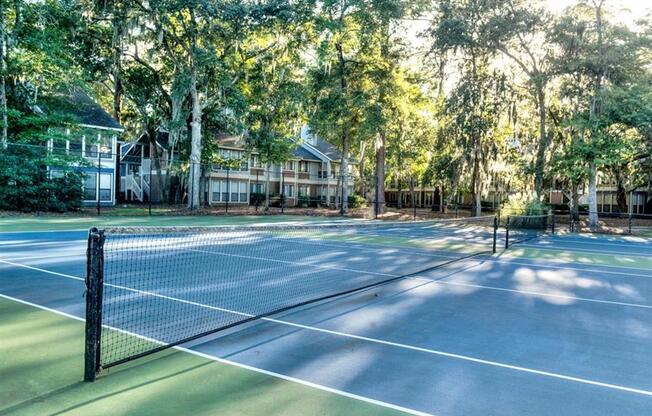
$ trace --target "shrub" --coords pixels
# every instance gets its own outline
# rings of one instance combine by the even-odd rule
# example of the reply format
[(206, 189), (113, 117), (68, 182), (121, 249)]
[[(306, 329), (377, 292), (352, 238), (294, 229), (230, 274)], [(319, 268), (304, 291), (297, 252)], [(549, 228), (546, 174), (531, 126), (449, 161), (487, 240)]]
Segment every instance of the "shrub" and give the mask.
[(366, 205), (366, 200), (363, 196), (355, 194), (354, 195), (350, 195), (348, 198), (348, 202), (349, 208), (358, 208)]
[(508, 200), (501, 205), (501, 214), (506, 215), (538, 215), (547, 214), (549, 210), (549, 206), (538, 200), (527, 196), (517, 195), (513, 195), (508, 198)]
[(79, 209), (82, 204), (82, 186), (84, 174), (71, 167), (61, 166), (58, 170), (58, 175), (52, 175), (47, 169), (48, 161), (39, 153), (43, 152), (22, 148), (14, 148), (10, 145), (8, 149), (0, 150), (0, 209), (28, 212), (39, 211), (47, 211), (64, 212)]

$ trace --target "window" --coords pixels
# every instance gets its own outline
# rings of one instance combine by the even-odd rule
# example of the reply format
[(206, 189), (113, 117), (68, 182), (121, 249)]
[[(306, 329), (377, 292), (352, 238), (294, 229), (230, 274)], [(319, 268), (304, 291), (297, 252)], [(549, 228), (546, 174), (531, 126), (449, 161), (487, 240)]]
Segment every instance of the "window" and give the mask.
[(265, 192), (265, 183), (258, 183), (252, 182), (250, 187), (251, 193), (256, 193), (261, 194)]
[(97, 158), (98, 146), (97, 137), (90, 137), (86, 136), (84, 137), (85, 149), (85, 156), (88, 157), (93, 158)]
[(88, 174), (85, 179), (83, 187), (84, 200), (89, 201), (93, 201), (97, 200), (97, 174)]
[(295, 169), (295, 161), (291, 160), (289, 161), (284, 162), (283, 166), (284, 170), (294, 171)]
[(67, 150), (67, 141), (59, 139), (51, 139), (50, 143), (50, 147), (51, 151), (54, 156), (62, 156), (66, 154)]
[(221, 183), (220, 187), (221, 189), (221, 201), (223, 202), (227, 202), (228, 200), (228, 189), (227, 182), (225, 181), (220, 181)]
[(100, 174), (100, 185), (99, 187), (100, 201), (106, 201), (110, 202), (112, 199), (112, 174)]
[[(228, 182), (225, 180), (212, 180), (212, 202), (247, 202), (248, 198), (247, 191), (247, 182), (230, 180)], [(253, 191), (253, 183), (252, 185), (252, 193)]]
[(309, 196), (309, 191), (310, 187), (307, 185), (299, 185), (298, 188), (298, 196), (301, 197)]
[(216, 180), (212, 180), (212, 201), (215, 202), (219, 202), (220, 200), (220, 189), (221, 181)]
[(260, 159), (258, 155), (252, 155), (251, 158), (251, 166), (254, 167), (261, 167)]
[(239, 182), (240, 202), (247, 202), (247, 186), (246, 182)]
[(69, 140), (68, 144), (69, 154), (75, 156), (81, 156), (82, 154), (83, 142), (83, 137), (73, 137)]
[(294, 195), (294, 185), (289, 185), (287, 184), (283, 186), (283, 192), (285, 197), (293, 197)]
[(299, 172), (304, 172), (302, 173), (309, 172), (309, 162), (305, 161), (300, 161), (299, 164)]
[(234, 202), (238, 202), (238, 197), (239, 183), (237, 182), (232, 182), (228, 184), (229, 186), (229, 190), (231, 194), (231, 198), (230, 201)]
[(100, 157), (104, 159), (113, 159), (113, 151), (112, 147), (113, 139), (112, 137), (100, 136), (98, 140), (99, 148), (101, 154)]

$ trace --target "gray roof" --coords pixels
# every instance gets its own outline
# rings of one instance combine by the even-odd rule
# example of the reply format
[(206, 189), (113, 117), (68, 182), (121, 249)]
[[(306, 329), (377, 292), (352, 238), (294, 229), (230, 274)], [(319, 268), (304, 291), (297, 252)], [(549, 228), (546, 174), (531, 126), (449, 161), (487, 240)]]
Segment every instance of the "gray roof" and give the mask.
[(341, 158), (341, 152), (336, 148), (332, 145), (319, 137), (313, 136), (312, 143), (309, 143), (313, 146), (318, 150), (325, 155), (330, 159), (338, 162)]
[(293, 155), (298, 158), (304, 160), (321, 161), (321, 159), (315, 155), (303, 146), (299, 146), (293, 151)]
[(108, 113), (98, 104), (94, 101), (85, 93), (79, 89), (74, 89), (69, 98), (71, 106), (69, 112), (73, 114), (80, 124), (82, 124), (105, 128), (124, 130), (124, 128)]

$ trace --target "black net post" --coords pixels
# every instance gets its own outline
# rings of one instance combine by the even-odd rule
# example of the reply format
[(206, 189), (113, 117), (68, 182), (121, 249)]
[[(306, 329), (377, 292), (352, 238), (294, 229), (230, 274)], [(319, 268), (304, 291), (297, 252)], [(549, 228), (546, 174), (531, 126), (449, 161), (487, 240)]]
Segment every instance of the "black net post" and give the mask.
[(498, 216), (494, 217), (493, 230), (493, 235), (492, 250), (493, 254), (495, 254), (497, 250), (497, 234), (499, 222)]
[(93, 228), (89, 231), (87, 251), (87, 263), (86, 290), (85, 294), (86, 302), (85, 349), (85, 365), (84, 380), (90, 382), (95, 381), (96, 376), (100, 369), (100, 353), (102, 302), (103, 271), (104, 255), (103, 257), (104, 231), (98, 231), (97, 228)]
[(630, 210), (628, 217), (628, 234), (632, 235), (632, 213)]
[(509, 228), (510, 218), (508, 215), (506, 218), (506, 222), (505, 226), (506, 230), (505, 237), (505, 249), (508, 249), (509, 247)]

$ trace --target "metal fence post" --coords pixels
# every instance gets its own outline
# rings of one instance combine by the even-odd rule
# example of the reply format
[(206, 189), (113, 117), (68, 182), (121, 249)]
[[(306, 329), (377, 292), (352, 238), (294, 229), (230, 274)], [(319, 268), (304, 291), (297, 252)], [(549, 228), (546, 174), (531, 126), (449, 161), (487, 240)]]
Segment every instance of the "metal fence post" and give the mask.
[[(148, 205), (148, 211), (150, 217), (152, 214), (152, 183), (153, 185), (152, 176), (152, 153), (150, 149), (150, 153), (149, 174), (149, 183), (148, 188), (149, 186)], [(159, 186), (160, 188), (160, 183)]]
[(499, 221), (497, 216), (494, 217), (493, 232), (493, 243), (492, 252), (495, 254), (497, 250), (497, 233)]
[(509, 247), (509, 230), (510, 216), (507, 216), (506, 218), (506, 222), (505, 226), (506, 230), (505, 239), (505, 249), (508, 249)]
[(230, 197), (231, 197), (230, 192), (230, 168), (227, 164), (226, 171), (226, 183), (227, 197), (225, 203), (225, 212), (228, 213)]
[(97, 163), (97, 178), (96, 185), (97, 207), (97, 215), (100, 216), (101, 214), (101, 206), (100, 202), (101, 198), (101, 189), (100, 185), (101, 177), (101, 161), (100, 144), (98, 140), (97, 151), (98, 156)]
[(101, 358), (101, 340), (103, 269), (104, 258), (103, 249), (105, 237), (103, 232), (94, 227), (89, 231), (87, 251), (87, 263), (86, 290), (85, 294), (86, 300), (85, 350), (85, 363), (84, 380), (90, 382), (94, 381), (101, 367), (100, 356)]

